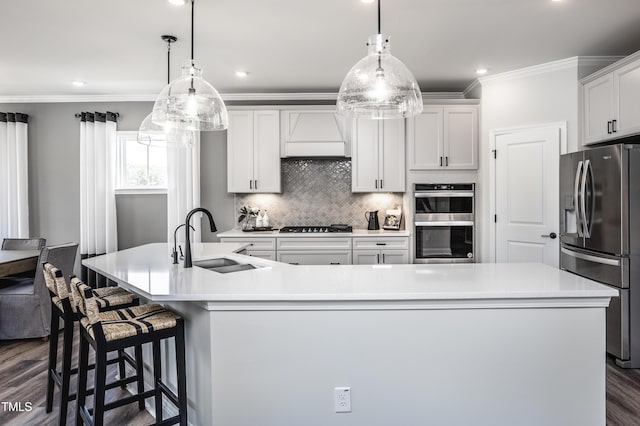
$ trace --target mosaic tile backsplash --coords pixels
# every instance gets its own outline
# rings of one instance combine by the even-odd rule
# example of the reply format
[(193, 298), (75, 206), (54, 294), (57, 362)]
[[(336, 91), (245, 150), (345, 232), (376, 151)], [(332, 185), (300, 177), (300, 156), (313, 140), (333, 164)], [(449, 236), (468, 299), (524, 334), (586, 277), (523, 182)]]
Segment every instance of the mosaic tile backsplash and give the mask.
[(366, 229), (367, 223), (364, 212), (377, 210), (381, 227), (384, 220), (386, 210), (402, 204), (402, 193), (351, 193), (351, 159), (282, 159), (282, 194), (237, 194), (235, 199), (236, 213), (243, 206), (257, 207), (263, 211), (267, 209), (271, 226), (278, 228), (285, 226), (306, 226), (336, 224), (349, 224), (355, 229)]

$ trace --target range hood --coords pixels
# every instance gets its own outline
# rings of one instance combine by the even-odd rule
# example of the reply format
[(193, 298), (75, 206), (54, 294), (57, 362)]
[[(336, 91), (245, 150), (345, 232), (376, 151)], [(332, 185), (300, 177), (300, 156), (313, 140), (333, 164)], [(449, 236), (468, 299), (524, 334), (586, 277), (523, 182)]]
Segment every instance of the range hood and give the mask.
[(344, 118), (336, 114), (334, 109), (329, 110), (303, 110), (281, 111), (281, 158), (301, 157), (305, 158), (314, 157), (338, 157), (343, 158), (349, 156), (349, 148), (346, 135)]

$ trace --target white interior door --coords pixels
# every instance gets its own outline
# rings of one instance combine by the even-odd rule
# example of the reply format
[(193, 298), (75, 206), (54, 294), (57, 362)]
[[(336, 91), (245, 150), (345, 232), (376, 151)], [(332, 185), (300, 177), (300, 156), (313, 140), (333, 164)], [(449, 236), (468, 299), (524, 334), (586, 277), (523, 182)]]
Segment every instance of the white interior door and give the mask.
[(558, 267), (559, 259), (559, 209), (559, 158), (561, 151), (561, 126), (523, 129), (496, 135), (495, 140), (496, 157), (495, 162), (495, 258), (497, 262), (538, 262)]

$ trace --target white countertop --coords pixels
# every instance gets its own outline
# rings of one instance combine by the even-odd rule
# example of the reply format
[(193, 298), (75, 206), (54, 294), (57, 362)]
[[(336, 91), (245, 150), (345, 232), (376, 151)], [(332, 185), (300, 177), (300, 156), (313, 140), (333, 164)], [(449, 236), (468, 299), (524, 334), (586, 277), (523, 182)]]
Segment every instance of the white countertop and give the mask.
[(400, 230), (396, 231), (392, 230), (379, 230), (371, 231), (364, 229), (355, 229), (351, 232), (319, 233), (280, 233), (279, 230), (268, 231), (245, 232), (241, 230), (234, 229), (222, 232), (217, 234), (217, 237), (222, 238), (237, 238), (241, 237), (245, 238), (276, 237), (280, 238), (289, 237), (293, 237), (297, 238), (304, 237), (385, 237), (408, 237), (412, 234), (407, 230)]
[(448, 300), (465, 301), (460, 307), (478, 306), (485, 304), (518, 307), (541, 301), (548, 307), (551, 300), (570, 299), (577, 306), (607, 306), (610, 297), (618, 295), (616, 290), (570, 273), (541, 264), (488, 264), (404, 265), (357, 265), (297, 266), (231, 253), (242, 248), (243, 244), (204, 243), (193, 245), (193, 260), (224, 257), (262, 267), (258, 269), (222, 274), (197, 267), (184, 269), (182, 264), (172, 265), (167, 255), (169, 249), (167, 243), (154, 243), (83, 260), (83, 264), (123, 286), (152, 301), (195, 301), (213, 303), (248, 302), (297, 304), (303, 302), (389, 302), (407, 301), (425, 303)]

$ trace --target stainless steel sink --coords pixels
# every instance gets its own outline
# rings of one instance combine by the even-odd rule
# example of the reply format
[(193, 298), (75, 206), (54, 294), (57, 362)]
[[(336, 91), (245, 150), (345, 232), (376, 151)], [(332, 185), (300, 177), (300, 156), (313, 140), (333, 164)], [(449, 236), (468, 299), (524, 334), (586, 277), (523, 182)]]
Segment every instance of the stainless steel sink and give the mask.
[(237, 272), (245, 270), (257, 269), (254, 265), (248, 264), (241, 264), (234, 260), (226, 258), (218, 258), (214, 259), (204, 260), (193, 262), (193, 265), (204, 268), (208, 270), (220, 273), (226, 273)]
[(250, 264), (239, 264), (235, 265), (223, 266), (215, 268), (210, 268), (212, 271), (220, 273), (228, 273), (241, 271), (245, 270), (256, 269), (256, 267)]
[(201, 260), (193, 262), (193, 265), (207, 269), (236, 265), (240, 264), (236, 261), (231, 259), (225, 258), (217, 258), (215, 259)]

